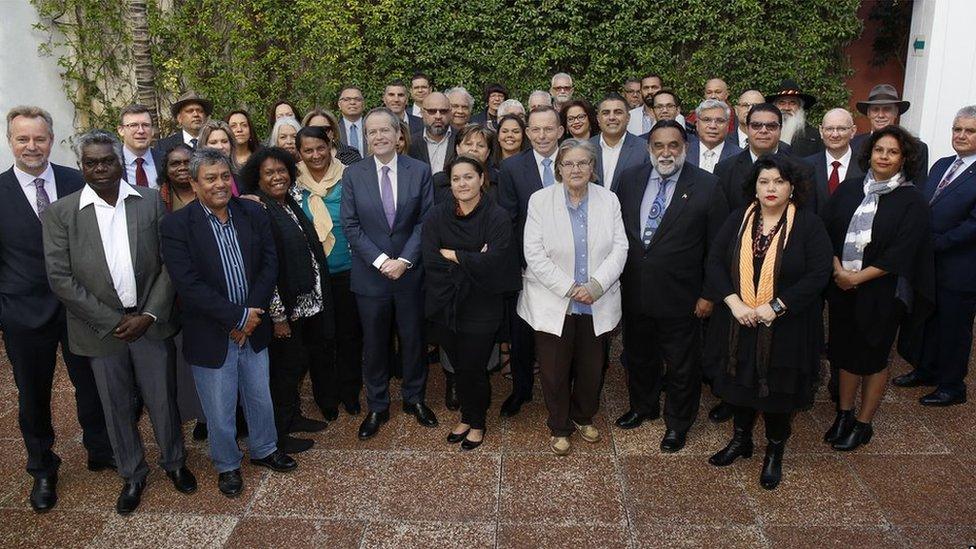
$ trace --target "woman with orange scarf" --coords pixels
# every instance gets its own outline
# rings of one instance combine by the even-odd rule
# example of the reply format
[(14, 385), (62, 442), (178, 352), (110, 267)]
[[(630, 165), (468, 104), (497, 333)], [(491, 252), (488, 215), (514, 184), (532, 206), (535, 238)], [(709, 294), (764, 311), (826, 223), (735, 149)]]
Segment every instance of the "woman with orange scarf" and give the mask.
[(830, 241), (822, 222), (814, 212), (800, 209), (809, 184), (801, 179), (803, 172), (783, 156), (759, 157), (743, 190), (750, 204), (732, 214), (717, 235), (708, 259), (706, 291), (716, 304), (705, 349), (705, 368), (711, 371), (714, 393), (734, 408), (734, 434), (728, 445), (709, 459), (712, 466), (730, 466), (738, 457), (749, 458), (753, 454), (752, 429), (759, 411), (763, 413), (767, 440), (766, 453), (759, 484), (769, 490), (776, 488), (782, 477), (782, 458), (791, 429), (792, 412), (811, 406), (817, 384), (820, 354), (823, 339), (821, 296), (831, 274), (832, 255)]

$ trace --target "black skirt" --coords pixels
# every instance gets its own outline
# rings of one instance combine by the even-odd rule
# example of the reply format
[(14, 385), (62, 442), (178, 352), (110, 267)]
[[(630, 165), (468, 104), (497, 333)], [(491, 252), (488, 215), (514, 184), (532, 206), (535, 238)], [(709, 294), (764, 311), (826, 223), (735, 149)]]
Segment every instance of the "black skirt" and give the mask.
[(857, 320), (857, 305), (859, 288), (844, 292), (833, 286), (829, 293), (829, 340), (828, 357), (832, 365), (855, 375), (870, 375), (881, 372), (888, 366), (888, 360), (900, 323), (905, 311), (904, 305), (893, 296), (895, 314), (875, 319), (871, 327), (872, 337), (868, 336)]

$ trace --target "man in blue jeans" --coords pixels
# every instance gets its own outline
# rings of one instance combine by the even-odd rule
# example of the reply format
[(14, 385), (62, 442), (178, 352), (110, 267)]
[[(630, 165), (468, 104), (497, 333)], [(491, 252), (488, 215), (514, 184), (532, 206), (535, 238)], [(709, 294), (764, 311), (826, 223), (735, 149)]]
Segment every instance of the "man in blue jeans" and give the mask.
[(251, 463), (281, 472), (293, 470), (298, 463), (275, 447), (277, 438), (269, 386), (268, 345), (272, 335), (271, 321), (266, 312), (276, 283), (278, 264), (269, 220), (261, 205), (232, 197), (229, 159), (218, 151), (205, 149), (195, 152), (190, 164), (191, 178), (197, 201), (166, 217), (161, 226), (163, 259), (178, 294), (183, 324), (185, 360), (191, 365), (196, 388), (208, 423), (210, 455), (218, 474), (218, 487), (228, 497), (238, 496), (244, 487), (239, 465), (243, 456), (236, 443), (235, 409), (239, 392), (249, 431), (248, 442)]

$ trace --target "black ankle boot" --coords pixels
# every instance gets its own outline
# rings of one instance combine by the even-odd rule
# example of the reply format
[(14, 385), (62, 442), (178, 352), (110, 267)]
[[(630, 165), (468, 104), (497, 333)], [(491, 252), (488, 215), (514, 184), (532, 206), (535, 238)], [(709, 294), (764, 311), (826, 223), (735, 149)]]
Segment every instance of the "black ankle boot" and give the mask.
[(455, 378), (455, 374), (445, 371), (446, 380), (445, 393), (445, 404), (448, 409), (454, 411), (459, 409), (460, 405), (456, 388)]
[(766, 452), (760, 477), (760, 484), (764, 489), (771, 490), (775, 489), (780, 484), (782, 477), (782, 461), (785, 448), (785, 440), (777, 442), (767, 439), (767, 445)]
[(833, 449), (840, 451), (852, 451), (860, 446), (869, 443), (873, 435), (873, 426), (869, 423), (864, 423), (855, 420), (853, 426), (845, 436), (836, 440), (832, 445)]
[(824, 436), (823, 440), (827, 443), (833, 443), (840, 439), (847, 436), (854, 424), (855, 419), (853, 410), (839, 410), (833, 423)]
[(754, 447), (750, 432), (744, 429), (736, 427), (732, 438), (725, 448), (716, 453), (709, 458), (709, 463), (715, 466), (722, 467), (730, 465), (739, 457), (746, 458), (750, 458), (753, 453)]

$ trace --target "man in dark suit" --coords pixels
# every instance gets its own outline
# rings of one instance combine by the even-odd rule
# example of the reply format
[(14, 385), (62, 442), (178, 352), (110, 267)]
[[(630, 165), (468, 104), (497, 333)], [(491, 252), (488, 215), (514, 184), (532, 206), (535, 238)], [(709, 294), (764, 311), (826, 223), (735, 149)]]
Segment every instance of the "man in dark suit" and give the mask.
[(61, 460), (52, 450), (55, 437), (51, 417), (52, 387), (59, 343), (70, 379), (75, 389), (78, 420), (83, 430), (83, 442), (88, 455), (88, 469), (98, 471), (115, 466), (95, 381), (88, 360), (70, 352), (63, 306), (52, 292), (47, 279), (43, 253), (41, 214), (56, 200), (80, 190), (85, 183), (77, 170), (49, 163), (48, 159), (54, 140), (51, 115), (38, 107), (20, 106), (9, 111), (6, 118), (8, 139), (15, 161), (14, 166), (0, 175), (0, 327), (18, 391), (19, 425), (27, 452), (27, 471), (34, 479), (30, 497), (31, 507), (38, 512), (48, 511), (56, 505), (57, 473)]
[(167, 271), (178, 295), (183, 332), (183, 356), (190, 365), (201, 404), (208, 422), (208, 439), (211, 459), (218, 474), (218, 490), (227, 497), (236, 497), (244, 489), (240, 466), (243, 457), (236, 440), (236, 411), (239, 394), (242, 401), (248, 429), (249, 458), (252, 464), (283, 472), (293, 470), (298, 464), (276, 446), (277, 436), (269, 384), (268, 346), (272, 336), (272, 323), (267, 311), (278, 277), (278, 264), (269, 217), (258, 203), (232, 197), (229, 159), (217, 150), (204, 148), (195, 152), (190, 164), (191, 184), (198, 200), (165, 217), (161, 225), (161, 249)]
[(424, 402), (427, 376), (423, 334), (424, 314), (420, 233), (423, 221), (433, 202), (433, 192), (430, 168), (419, 160), (396, 154), (395, 148), (400, 132), (397, 114), (385, 108), (372, 109), (365, 119), (366, 137), (373, 154), (344, 172), (341, 214), (342, 224), (352, 251), (352, 291), (356, 297), (364, 334), (363, 376), (369, 410), (358, 432), (361, 440), (371, 438), (389, 418), (390, 395), (388, 370), (392, 324), (391, 317), (395, 318), (402, 366), (401, 394), (404, 412), (414, 415), (420, 424), (429, 427), (437, 426), (436, 416)]
[[(499, 177), (498, 204), (508, 211), (513, 221), (513, 249), (518, 249), (523, 270), (526, 264), (522, 245), (529, 198), (536, 190), (555, 184), (554, 164), (560, 139), (564, 132), (558, 113), (550, 106), (543, 105), (530, 110), (528, 114), (526, 135), (531, 143), (531, 148), (505, 160), (502, 164)], [(523, 404), (532, 400), (532, 390), (534, 382), (535, 346), (535, 331), (514, 311), (518, 300), (510, 300), (508, 309), (511, 331), (511, 367), (513, 382), (513, 393), (502, 403), (501, 412), (502, 416), (515, 416)]]
[[(682, 125), (675, 121), (658, 121), (650, 133), (650, 162), (627, 170), (622, 174), (618, 194), (622, 207), (622, 216), (629, 244), (627, 265), (621, 278), (623, 310), (623, 332), (631, 409), (615, 421), (620, 428), (634, 428), (659, 414), (659, 396), (662, 389), (666, 392), (665, 415), (666, 432), (661, 442), (661, 451), (676, 452), (684, 447), (687, 434), (698, 412), (702, 378), (701, 365), (700, 320), (711, 315), (712, 303), (701, 297), (708, 246), (729, 213), (723, 195), (718, 189), (714, 176), (685, 162), (686, 134)], [(667, 375), (661, 369), (666, 363)]]
[(151, 116), (148, 108), (138, 104), (133, 104), (124, 108), (120, 115), (120, 123), (117, 130), (123, 144), (123, 167), (122, 178), (131, 185), (155, 188), (159, 187), (157, 180), (164, 169), (162, 157), (157, 158), (151, 146), (154, 135), (154, 129)]
[[(872, 88), (866, 101), (860, 101), (856, 103), (857, 110), (868, 117), (871, 132), (857, 135), (852, 139), (851, 145), (855, 158), (859, 157), (861, 147), (867, 140), (870, 134), (892, 124), (898, 124), (900, 116), (910, 108), (910, 102), (901, 100), (898, 95), (896, 89), (891, 84), (880, 84)], [(919, 170), (912, 178), (913, 183), (919, 188), (923, 188), (928, 180), (928, 146), (919, 139), (921, 157), (919, 165)]]
[(451, 106), (446, 95), (439, 92), (435, 92), (428, 95), (424, 101), (423, 110), (424, 130), (412, 135), (409, 153), (411, 157), (427, 164), (431, 169), (432, 175), (443, 171), (456, 154), (455, 147), (455, 132), (450, 123), (452, 112)]
[(509, 96), (508, 90), (503, 84), (497, 83), (491, 83), (486, 86), (484, 95), (486, 107), (485, 111), (480, 112), (472, 116), (471, 123), (479, 124), (493, 130), (497, 130), (498, 108)]
[(829, 110), (824, 116), (819, 129), (826, 150), (806, 157), (803, 161), (813, 167), (815, 199), (818, 205), (818, 213), (822, 212), (827, 201), (839, 184), (849, 177), (857, 177), (865, 175), (857, 159), (853, 154), (850, 144), (855, 130), (853, 119), (850, 112), (842, 108)]
[(178, 131), (160, 140), (156, 145), (154, 155), (161, 159), (178, 144), (182, 143), (194, 149), (198, 146), (197, 140), (201, 129), (207, 122), (212, 112), (213, 104), (193, 91), (189, 91), (181, 95), (176, 102), (171, 105), (170, 112), (179, 127)]
[(158, 192), (144, 186), (133, 187), (123, 181), (122, 145), (110, 134), (96, 129), (79, 137), (76, 144), (86, 187), (52, 204), (44, 214), (43, 233), (47, 271), (51, 286), (66, 308), (71, 351), (90, 358), (120, 475), (125, 482), (115, 508), (119, 514), (129, 514), (138, 507), (149, 471), (138, 425), (137, 401), (146, 403), (159, 447), (161, 465), (179, 492), (192, 494), (197, 488), (196, 478), (185, 466), (185, 451), (176, 400), (175, 372), (170, 354), (171, 345), (166, 341), (178, 331), (172, 320), (175, 292), (163, 267), (159, 247), (159, 224), (166, 211)]
[(648, 161), (647, 142), (626, 131), (630, 119), (626, 101), (618, 94), (614, 93), (605, 97), (597, 106), (597, 115), (600, 133), (590, 138), (590, 142), (594, 144), (601, 153), (597, 155), (596, 170), (598, 183), (615, 192), (618, 188), (620, 174), (626, 169)]
[(384, 106), (395, 114), (398, 119), (408, 123), (411, 135), (423, 130), (423, 121), (420, 117), (410, 114), (407, 110), (408, 94), (407, 87), (402, 80), (395, 80), (389, 84), (385, 88), (382, 99)]
[(976, 310), (976, 222), (976, 141), (976, 104), (962, 108), (953, 120), (952, 145), (957, 155), (945, 157), (935, 163), (923, 192), (930, 204), (932, 233), (935, 256), (936, 291), (936, 311), (925, 324), (921, 359), (917, 369), (893, 380), (895, 385), (903, 387), (934, 385), (936, 390), (920, 398), (920, 404), (930, 406), (949, 406), (966, 402), (966, 379), (971, 351), (974, 314)]
[(688, 135), (687, 162), (712, 174), (718, 162), (742, 152), (735, 139), (730, 137), (728, 123), (731, 116), (731, 109), (723, 102), (717, 99), (705, 99), (694, 111), (696, 135)]
[(345, 85), (341, 90), (337, 103), (341, 116), (339, 122), (339, 133), (341, 143), (359, 151), (361, 158), (366, 156), (366, 146), (363, 134), (362, 117), (364, 106), (364, 99), (361, 89), (354, 85)]
[(806, 121), (806, 114), (817, 101), (813, 96), (802, 92), (794, 81), (787, 79), (782, 82), (777, 93), (764, 96), (767, 103), (771, 103), (781, 111), (783, 116), (781, 134), (781, 139), (790, 145), (794, 155), (799, 158), (811, 155), (823, 149), (823, 145), (819, 132)]

